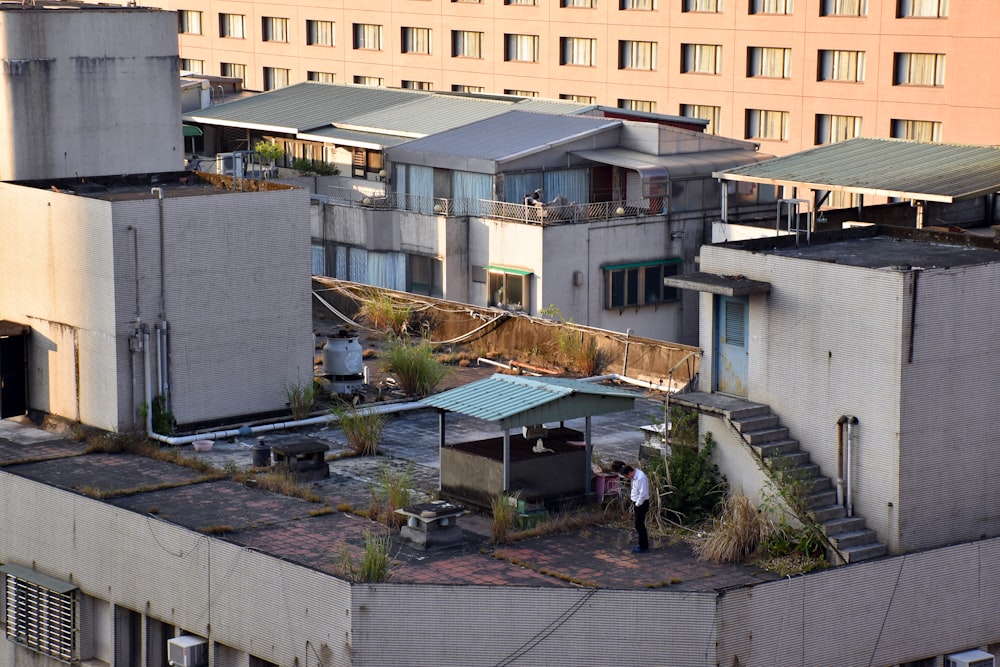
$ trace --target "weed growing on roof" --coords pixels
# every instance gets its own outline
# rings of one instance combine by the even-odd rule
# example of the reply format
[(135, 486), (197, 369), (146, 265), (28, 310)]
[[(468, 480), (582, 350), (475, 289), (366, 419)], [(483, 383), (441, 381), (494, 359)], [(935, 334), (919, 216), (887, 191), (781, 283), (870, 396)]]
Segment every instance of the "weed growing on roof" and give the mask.
[(350, 551), (348, 545), (344, 544), (339, 560), (338, 569), (341, 575), (354, 582), (373, 583), (385, 582), (389, 579), (391, 572), (391, 539), (386, 535), (379, 535), (367, 530), (364, 537), (364, 550), (360, 561), (356, 561)]
[(409, 396), (423, 396), (431, 393), (435, 388), (448, 374), (451, 370), (435, 356), (431, 342), (424, 337), (414, 342), (403, 339), (395, 339), (391, 341), (383, 355), (382, 364), (384, 370), (395, 375), (402, 390)]
[(396, 303), (391, 294), (381, 290), (368, 290), (360, 297), (361, 305), (357, 315), (370, 326), (375, 329), (394, 335), (402, 335), (409, 326), (412, 316), (412, 306), (404, 303)]
[(519, 494), (509, 495), (502, 494), (491, 499), (491, 510), (492, 520), (491, 531), (492, 541), (496, 544), (503, 544), (508, 543), (518, 516), (518, 508)]
[(308, 380), (285, 381), (283, 384), (283, 391), (293, 419), (298, 420), (306, 419), (312, 411), (312, 407), (317, 393), (317, 385), (312, 379)]
[(405, 469), (394, 469), (387, 465), (380, 466), (379, 476), (375, 483), (370, 487), (372, 498), (372, 505), (369, 514), (371, 518), (389, 526), (398, 527), (406, 520), (404, 516), (396, 513), (395, 510), (410, 506), (413, 492), (412, 483), (412, 475), (413, 467), (411, 463)]
[(372, 456), (376, 454), (378, 444), (381, 440), (384, 428), (388, 420), (386, 416), (370, 410), (359, 410), (352, 406), (339, 406), (331, 408), (331, 413), (334, 417), (350, 448), (357, 455), (363, 455)]
[(298, 483), (294, 475), (286, 469), (280, 468), (274, 468), (258, 475), (254, 478), (257, 488), (275, 493), (295, 497), (315, 503), (322, 502), (322, 497), (311, 489)]
[(741, 493), (731, 493), (723, 502), (721, 514), (713, 520), (711, 529), (706, 539), (694, 543), (694, 550), (699, 559), (721, 563), (737, 563), (746, 561), (761, 545), (769, 531), (769, 522), (765, 514), (759, 510), (747, 496)]

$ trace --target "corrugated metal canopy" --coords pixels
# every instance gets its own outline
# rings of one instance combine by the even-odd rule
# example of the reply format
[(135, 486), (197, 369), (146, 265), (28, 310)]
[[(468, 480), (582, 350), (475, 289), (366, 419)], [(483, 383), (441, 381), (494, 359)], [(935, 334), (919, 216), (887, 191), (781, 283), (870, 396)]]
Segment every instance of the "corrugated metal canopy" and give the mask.
[(617, 166), (641, 172), (653, 168), (665, 168), (670, 179), (679, 179), (710, 175), (719, 170), (769, 160), (772, 156), (761, 154), (755, 151), (739, 149), (703, 151), (689, 153), (654, 155), (623, 148), (607, 148), (594, 150), (574, 151), (573, 154), (595, 162)]
[(333, 143), (343, 146), (350, 146), (378, 150), (408, 142), (412, 138), (397, 135), (351, 130), (330, 126), (297, 133), (296, 137), (303, 140)]
[(859, 138), (828, 145), (759, 163), (714, 173), (719, 179), (863, 194), (948, 203), (1000, 191), (1000, 149), (995, 147), (926, 143), (894, 139)]
[(431, 407), (455, 412), (498, 423), (503, 430), (525, 426), (554, 422), (633, 409), (635, 397), (631, 392), (576, 380), (560, 378), (534, 378), (497, 374), (491, 377), (423, 399), (422, 403)]

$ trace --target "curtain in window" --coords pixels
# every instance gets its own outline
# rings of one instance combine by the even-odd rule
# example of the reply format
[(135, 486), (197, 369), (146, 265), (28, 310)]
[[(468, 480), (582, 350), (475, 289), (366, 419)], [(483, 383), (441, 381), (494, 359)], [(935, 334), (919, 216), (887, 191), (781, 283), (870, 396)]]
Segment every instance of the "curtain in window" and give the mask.
[(898, 53), (899, 63), (898, 82), (914, 85), (943, 86), (944, 82), (945, 58), (944, 54), (918, 53)]
[(833, 143), (853, 138), (860, 137), (862, 133), (862, 117), (839, 115), (832, 115), (830, 118), (830, 142)]
[[(533, 172), (529, 173), (506, 174), (504, 184), (504, 200), (508, 202), (522, 203), (526, 194), (533, 193), (535, 189), (544, 189), (544, 178), (541, 172)], [(549, 194), (548, 192), (543, 192), (543, 197), (547, 198)]]
[(379, 50), (382, 48), (382, 26), (374, 24), (355, 24), (355, 32), (356, 48)]
[(586, 8), (593, 7), (593, 0), (563, 0), (562, 7), (582, 7)]
[(193, 34), (202, 34), (202, 15), (201, 11), (183, 10), (180, 12), (181, 28), (181, 32)]
[(313, 275), (326, 275), (324, 246), (320, 245), (311, 245), (311, 271)]
[(552, 171), (545, 171), (544, 176), (544, 198), (548, 201), (553, 200), (556, 196), (561, 195), (569, 201), (582, 204), (589, 203), (589, 169), (571, 169)]
[(830, 74), (832, 79), (840, 81), (863, 82), (865, 77), (865, 53), (857, 51), (831, 51), (830, 54)]
[(682, 105), (681, 110), (682, 115), (695, 118), (701, 118), (710, 122), (705, 129), (705, 134), (716, 134), (721, 122), (721, 108), (716, 106), (704, 105)]
[(718, 12), (721, 10), (721, 4), (723, 0), (687, 0), (689, 8), (693, 11)]
[(396, 185), (397, 192), (405, 195), (404, 209), (424, 214), (431, 214), (433, 210), (434, 186), (434, 168), (414, 165), (398, 165), (397, 170), (397, 176), (402, 168), (407, 172)]
[(777, 14), (793, 14), (793, 0), (758, 0), (760, 13)]
[(654, 0), (622, 0), (621, 9), (645, 10), (653, 10), (655, 6)]
[(239, 14), (222, 14), (220, 16), (223, 23), (223, 32), (225, 37), (238, 38), (245, 38), (244, 23), (244, 16)]
[(932, 121), (906, 120), (894, 120), (893, 136), (910, 140), (925, 142), (940, 142), (941, 123)]
[(405, 292), (406, 286), (405, 254), (393, 252), (367, 252), (367, 277), (366, 284)]
[(491, 175), (458, 171), (454, 171), (452, 175), (452, 182), (453, 204), (452, 212), (457, 215), (480, 215), (480, 200), (493, 200), (493, 183)]
[(538, 37), (535, 35), (513, 34), (507, 34), (507, 47), (509, 60), (529, 62), (537, 62), (538, 58)]
[(596, 61), (596, 39), (568, 37), (563, 39), (562, 45), (563, 49), (562, 59), (564, 64), (578, 65), (583, 66), (593, 66)]
[(307, 25), (308, 31), (308, 43), (314, 45), (319, 45), (332, 46), (334, 43), (334, 26), (333, 22), (329, 21), (309, 20)]
[(709, 74), (717, 74), (721, 73), (721, 45), (695, 44), (690, 46), (691, 56), (691, 60), (687, 68), (690, 71)]
[(903, 17), (944, 17), (948, 16), (948, 0), (900, 0), (900, 4), (899, 15)]
[(868, 0), (824, 0), (825, 8), (824, 15), (853, 16), (865, 16), (868, 12)]
[(264, 67), (265, 89), (271, 90), (285, 87), (289, 85), (290, 75), (290, 70), (281, 68), (274, 68)]
[(369, 254), (367, 250), (359, 248), (350, 248), (348, 254), (348, 270), (349, 280), (365, 284), (371, 284), (369, 281)]
[(272, 17), (264, 17), (265, 40), (269, 41), (288, 42), (288, 23), (287, 19)]
[(423, 53), (427, 54), (431, 53), (431, 30), (426, 28), (419, 28), (409, 27), (403, 29), (403, 48), (404, 52), (415, 53)]
[(633, 69), (652, 70), (656, 68), (657, 52), (657, 44), (653, 42), (626, 40), (620, 42), (621, 54), (621, 68), (626, 69)]
[(334, 268), (333, 277), (343, 280), (349, 279), (348, 273), (347, 248), (343, 246), (334, 246)]
[(453, 55), (461, 57), (482, 58), (482, 39), (483, 33), (474, 31), (453, 31)]
[(788, 126), (788, 112), (763, 110), (748, 110), (747, 118), (748, 124), (747, 132), (748, 138), (758, 138), (778, 140), (787, 140)]
[(761, 47), (753, 47), (750, 52), (750, 71), (756, 76), (779, 78), (791, 78), (791, 50), (783, 48)]

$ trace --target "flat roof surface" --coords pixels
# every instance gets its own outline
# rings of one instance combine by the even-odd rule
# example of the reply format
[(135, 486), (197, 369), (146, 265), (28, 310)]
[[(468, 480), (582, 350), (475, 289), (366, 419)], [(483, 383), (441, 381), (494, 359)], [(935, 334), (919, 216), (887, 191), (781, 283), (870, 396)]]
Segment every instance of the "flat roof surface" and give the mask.
[(823, 146), (759, 163), (718, 172), (713, 175), (720, 179), (800, 187), (948, 203), (1000, 191), (1000, 148), (992, 146), (976, 146), (919, 142), (895, 139), (858, 138)]

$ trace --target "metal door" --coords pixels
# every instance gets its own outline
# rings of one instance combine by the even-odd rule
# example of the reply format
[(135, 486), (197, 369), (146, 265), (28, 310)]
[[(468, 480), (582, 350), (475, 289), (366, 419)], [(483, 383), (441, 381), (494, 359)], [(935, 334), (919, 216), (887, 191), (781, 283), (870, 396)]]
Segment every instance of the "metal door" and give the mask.
[(25, 334), (5, 336), (0, 335), (0, 419), (21, 415), (27, 413), (27, 344)]
[(715, 317), (715, 348), (716, 352), (714, 365), (715, 391), (742, 397), (747, 397), (748, 347), (748, 323), (749, 297), (732, 297), (718, 296), (716, 300)]

